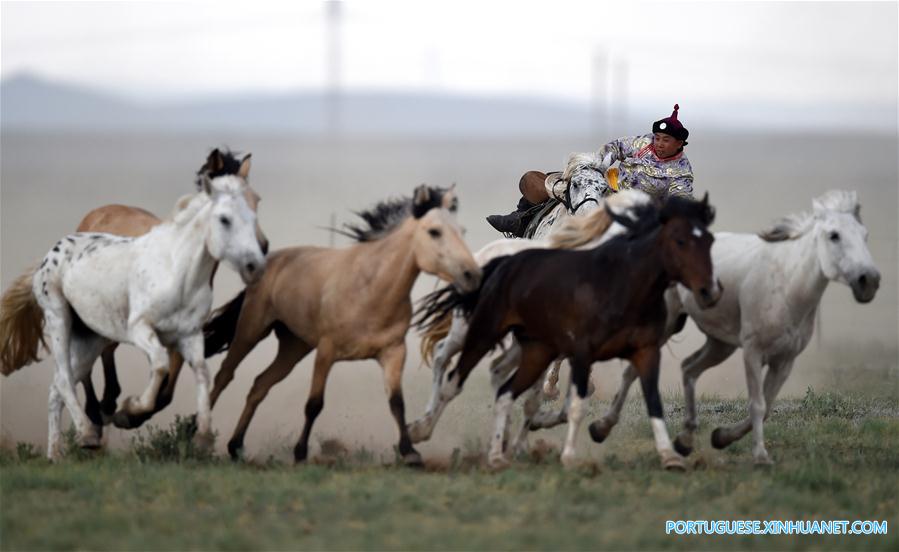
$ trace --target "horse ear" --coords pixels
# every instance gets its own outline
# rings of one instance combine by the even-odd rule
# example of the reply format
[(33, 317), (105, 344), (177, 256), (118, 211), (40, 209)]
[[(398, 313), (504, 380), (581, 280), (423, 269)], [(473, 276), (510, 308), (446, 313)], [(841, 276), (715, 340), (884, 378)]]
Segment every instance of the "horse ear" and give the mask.
[(812, 202), (813, 204), (813, 212), (816, 217), (821, 217), (826, 214), (827, 209), (824, 204), (819, 201), (818, 198), (814, 198)]
[(240, 166), (238, 170), (237, 175), (245, 180), (248, 178), (249, 171), (251, 166), (251, 154), (248, 153), (242, 160)]
[(456, 184), (454, 183), (446, 190), (445, 190), (441, 200), (441, 204), (443, 208), (447, 209), (453, 212), (457, 211), (458, 207), (458, 199), (455, 193)]
[(207, 173), (215, 173), (221, 171), (224, 167), (225, 162), (223, 157), (219, 149), (216, 148), (208, 155), (205, 167)]
[(413, 196), (413, 204), (416, 206), (421, 206), (429, 202), (431, 193), (429, 188), (426, 185), (422, 184), (415, 189)]
[(708, 191), (706, 191), (703, 196), (702, 201), (703, 205), (708, 206)]

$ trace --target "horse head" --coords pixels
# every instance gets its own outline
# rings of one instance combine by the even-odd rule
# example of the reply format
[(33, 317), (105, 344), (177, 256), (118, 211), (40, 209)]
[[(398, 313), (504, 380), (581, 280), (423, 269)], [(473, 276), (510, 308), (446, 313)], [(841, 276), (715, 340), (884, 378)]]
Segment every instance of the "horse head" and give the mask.
[(708, 202), (707, 192), (701, 201), (678, 197), (669, 198), (659, 211), (659, 221), (662, 226), (661, 235), (664, 249), (663, 261), (670, 276), (691, 290), (700, 308), (708, 308), (714, 306), (720, 298), (723, 289), (719, 281), (715, 278), (711, 257), (711, 248), (714, 238), (707, 228), (714, 220), (715, 212)]

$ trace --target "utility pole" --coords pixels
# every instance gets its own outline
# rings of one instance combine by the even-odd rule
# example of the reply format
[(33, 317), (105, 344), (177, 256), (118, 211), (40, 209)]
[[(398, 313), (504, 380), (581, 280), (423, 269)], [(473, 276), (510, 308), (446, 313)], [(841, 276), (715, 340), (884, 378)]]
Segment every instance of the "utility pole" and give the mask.
[(326, 47), (327, 93), (327, 132), (332, 136), (336, 136), (341, 131), (340, 108), (340, 102), (342, 62), (342, 48), (341, 23), (343, 8), (342, 2), (337, 0), (329, 0), (325, 2), (327, 25), (326, 39), (327, 43)]

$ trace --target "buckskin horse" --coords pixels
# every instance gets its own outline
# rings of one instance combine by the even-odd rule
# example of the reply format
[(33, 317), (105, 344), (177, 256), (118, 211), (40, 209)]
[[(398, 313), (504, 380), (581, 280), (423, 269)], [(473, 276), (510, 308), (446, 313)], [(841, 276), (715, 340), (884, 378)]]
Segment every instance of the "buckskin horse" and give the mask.
[(297, 463), (306, 460), (311, 427), (324, 406), (325, 384), (334, 361), (375, 358), (383, 368), (390, 409), (400, 431), (399, 451), (407, 465), (422, 465), (421, 457), (413, 447), (407, 432), (401, 382), (406, 353), (405, 338), (412, 318), (411, 288), (421, 271), (433, 274), (465, 291), (478, 287), (481, 271), (463, 240), (455, 216), (457, 201), (454, 191), (420, 185), (411, 198), (384, 202), (359, 214), (365, 225), (348, 227), (349, 234), (359, 242), (347, 248), (294, 247), (271, 253), (265, 276), (219, 310), (207, 325), (207, 355), (227, 347), (228, 353), (217, 374), (211, 400), (213, 405), (231, 380), (240, 361), (273, 329), (279, 342), (275, 360), (254, 381), (241, 416), (228, 444), (229, 455), (236, 459), (242, 450), (245, 434), (256, 409), (272, 387), (286, 377), (306, 354), (317, 349), (302, 435), (293, 451)]

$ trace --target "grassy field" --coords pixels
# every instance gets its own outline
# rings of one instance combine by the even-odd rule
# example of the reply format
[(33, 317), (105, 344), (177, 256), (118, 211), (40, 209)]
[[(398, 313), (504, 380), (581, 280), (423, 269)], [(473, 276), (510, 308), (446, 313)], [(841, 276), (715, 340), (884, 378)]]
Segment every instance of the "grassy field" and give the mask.
[[(743, 400), (702, 399), (701, 448), (691, 458), (692, 467), (685, 474), (661, 471), (640, 397), (628, 403), (623, 421), (608, 440), (603, 458), (568, 472), (558, 463), (558, 452), (532, 436), (533, 455), (496, 474), (481, 466), (481, 445), (470, 442), (446, 459), (432, 459), (424, 471), (408, 470), (365, 450), (327, 442), (313, 464), (295, 467), (274, 459), (254, 464), (198, 457), (172, 430), (144, 431), (129, 450), (90, 456), (75, 449), (60, 465), (47, 464), (30, 445), (7, 446), (0, 457), (0, 546), (4, 550), (69, 549), (173, 550), (178, 549), (557, 549), (637, 548), (724, 549), (899, 549), (899, 406), (894, 395), (877, 398), (809, 392), (804, 398), (780, 401), (766, 428), (767, 445), (777, 464), (769, 468), (752, 467), (748, 437), (724, 452), (710, 449), (707, 436), (715, 424), (739, 420), (746, 411)], [(890, 532), (885, 536), (678, 536), (665, 534), (665, 520), (887, 520)], [(668, 427), (680, 423), (680, 414), (673, 405)], [(581, 447), (598, 446), (582, 438)]]

